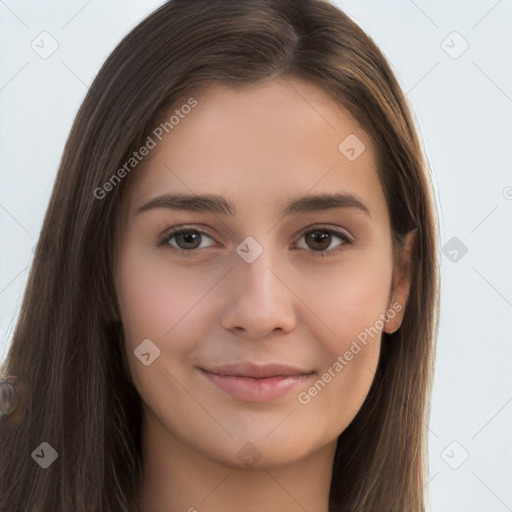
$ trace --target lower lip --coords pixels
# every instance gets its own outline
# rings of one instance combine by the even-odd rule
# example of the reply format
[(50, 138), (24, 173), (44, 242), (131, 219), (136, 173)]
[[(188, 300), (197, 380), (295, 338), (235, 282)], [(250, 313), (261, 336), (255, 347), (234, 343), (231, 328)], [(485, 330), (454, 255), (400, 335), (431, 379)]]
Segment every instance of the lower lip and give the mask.
[(264, 378), (256, 378), (233, 376), (223, 376), (200, 370), (213, 384), (222, 390), (236, 398), (243, 401), (254, 402), (264, 402), (278, 399), (295, 390), (311, 378), (314, 374), (287, 376), (283, 376)]

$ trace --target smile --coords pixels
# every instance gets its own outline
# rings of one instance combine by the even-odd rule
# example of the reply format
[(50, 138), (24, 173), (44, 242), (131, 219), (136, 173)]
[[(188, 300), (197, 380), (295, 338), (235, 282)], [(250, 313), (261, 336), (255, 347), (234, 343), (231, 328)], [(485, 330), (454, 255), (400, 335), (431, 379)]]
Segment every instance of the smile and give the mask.
[(278, 399), (297, 389), (312, 377), (316, 373), (277, 365), (270, 365), (259, 367), (252, 365), (239, 365), (230, 367), (225, 367), (213, 370), (199, 369), (201, 373), (209, 382), (226, 393), (239, 400), (250, 402), (264, 402)]

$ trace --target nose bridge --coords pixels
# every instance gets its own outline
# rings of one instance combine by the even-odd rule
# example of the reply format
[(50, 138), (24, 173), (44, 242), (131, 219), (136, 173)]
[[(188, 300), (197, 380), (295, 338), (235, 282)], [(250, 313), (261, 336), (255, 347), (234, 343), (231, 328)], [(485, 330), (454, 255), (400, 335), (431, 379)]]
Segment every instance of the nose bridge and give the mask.
[(235, 286), (229, 290), (229, 298), (222, 313), (222, 322), (225, 328), (246, 331), (248, 335), (255, 337), (262, 337), (276, 329), (289, 330), (294, 327), (295, 315), (293, 301), (293, 295), (283, 282), (283, 278), (279, 276), (279, 268), (283, 267), (277, 264), (277, 258), (274, 250), (264, 248), (254, 240), (245, 239), (237, 248), (237, 257), (233, 271)]
[[(242, 285), (238, 299), (252, 304), (259, 309), (254, 313), (262, 312), (268, 309), (269, 311), (283, 296), (282, 283), (276, 276), (275, 268), (280, 267), (274, 263), (273, 250), (269, 248), (262, 249), (261, 252), (253, 261), (246, 260), (242, 255), (236, 265), (235, 271), (239, 274), (239, 278)], [(253, 255), (257, 249), (251, 246), (251, 241), (247, 241), (245, 246), (242, 244), (242, 249), (246, 249), (249, 245), (249, 252), (253, 251)]]
[(239, 278), (244, 282), (247, 289), (251, 294), (262, 295), (268, 295), (271, 299), (277, 290), (279, 281), (275, 274), (277, 268), (281, 267), (278, 261), (277, 248), (272, 246), (272, 242), (273, 238), (272, 233), (258, 233), (257, 239), (251, 236), (247, 236), (236, 248), (235, 270)]
[(272, 270), (272, 263), (269, 250), (266, 250), (251, 263), (243, 262), (238, 262), (239, 270), (245, 293), (241, 294), (252, 300), (265, 300), (264, 304), (258, 304), (259, 306), (266, 305), (271, 306), (273, 301), (277, 301), (277, 295), (281, 295), (280, 287), (283, 284), (277, 279), (275, 270)]

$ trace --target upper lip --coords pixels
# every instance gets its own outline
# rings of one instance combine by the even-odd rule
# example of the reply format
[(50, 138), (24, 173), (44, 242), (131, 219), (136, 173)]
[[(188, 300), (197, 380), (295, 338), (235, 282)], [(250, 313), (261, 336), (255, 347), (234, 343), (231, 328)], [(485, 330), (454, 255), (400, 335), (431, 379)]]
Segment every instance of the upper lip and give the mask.
[(313, 372), (294, 366), (274, 363), (259, 365), (252, 363), (239, 363), (237, 364), (229, 364), (206, 368), (200, 367), (200, 369), (209, 373), (225, 376), (233, 376), (257, 378), (268, 378), (282, 376), (294, 376), (307, 375), (313, 373)]

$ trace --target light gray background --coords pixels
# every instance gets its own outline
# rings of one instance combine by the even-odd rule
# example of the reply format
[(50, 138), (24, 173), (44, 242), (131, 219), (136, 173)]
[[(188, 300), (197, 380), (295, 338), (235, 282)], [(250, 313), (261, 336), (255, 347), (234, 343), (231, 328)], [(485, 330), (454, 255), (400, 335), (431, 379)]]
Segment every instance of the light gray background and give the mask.
[[(459, 2), (405, 0), (390, 2), (358, 0), (336, 2), (373, 38), (385, 53), (413, 107), (433, 172), (440, 218), (442, 245), (449, 244), (442, 259), (442, 310), (429, 441), (429, 499), (431, 512), (512, 512), (512, 277), (512, 158), (512, 0)], [(0, 279), (0, 360), (5, 357), (19, 309), (37, 239), (67, 135), (88, 87), (110, 52), (126, 33), (163, 2), (159, 1), (37, 1), (0, 0), (0, 225), (2, 241)], [(50, 40), (40, 41), (45, 30), (58, 42), (58, 49), (45, 60), (32, 49), (31, 44), (50, 48)], [(460, 56), (466, 40), (470, 47)], [(463, 243), (468, 253), (460, 252)]]

